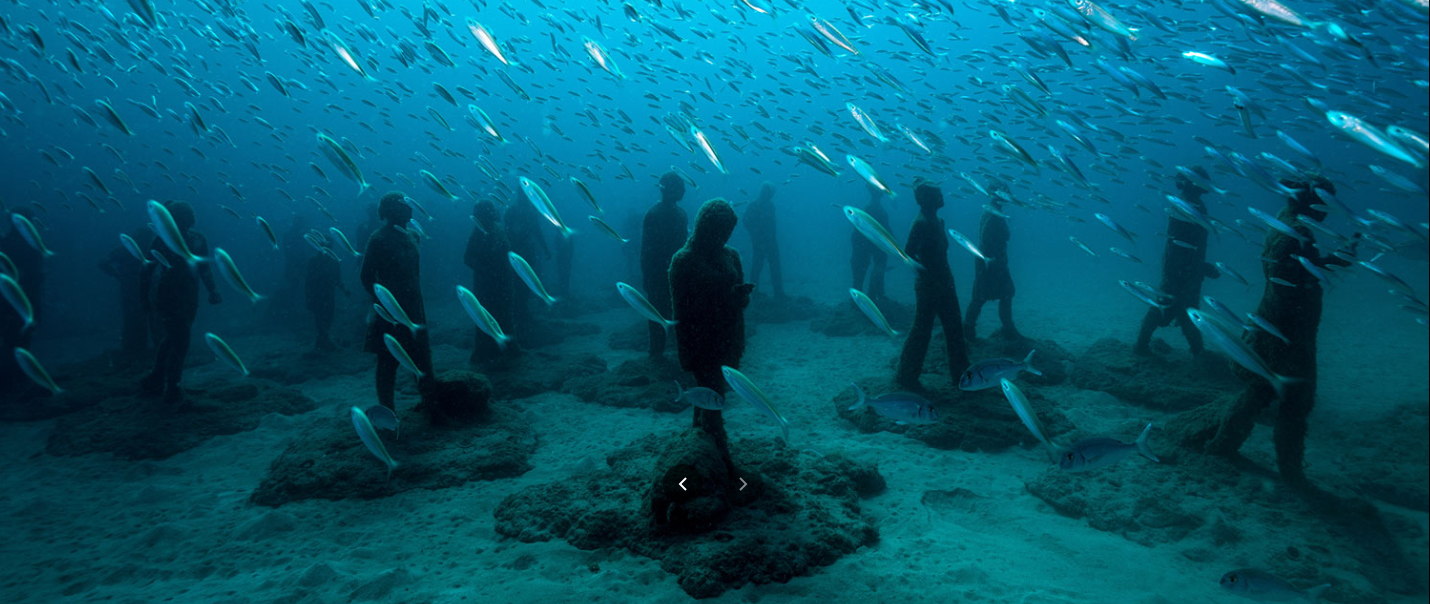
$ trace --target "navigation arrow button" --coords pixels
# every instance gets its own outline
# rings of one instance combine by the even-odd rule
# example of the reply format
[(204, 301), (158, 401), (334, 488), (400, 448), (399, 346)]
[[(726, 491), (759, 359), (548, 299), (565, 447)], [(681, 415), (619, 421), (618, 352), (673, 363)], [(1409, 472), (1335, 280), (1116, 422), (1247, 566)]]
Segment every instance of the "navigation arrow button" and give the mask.
[(688, 480), (688, 477), (684, 478), (682, 478), (678, 485), (682, 490), (688, 490), (684, 485), (685, 481)]
[(742, 485), (739, 490), (742, 491), (748, 486), (748, 484), (743, 477), (740, 478)]

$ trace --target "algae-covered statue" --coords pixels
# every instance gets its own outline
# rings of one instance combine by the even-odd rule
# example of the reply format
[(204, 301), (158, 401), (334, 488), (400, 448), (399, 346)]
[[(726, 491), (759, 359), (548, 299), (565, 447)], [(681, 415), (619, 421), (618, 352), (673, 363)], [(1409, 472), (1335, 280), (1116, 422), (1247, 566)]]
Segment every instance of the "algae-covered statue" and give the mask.
[(914, 322), (905, 341), (898, 365), (896, 381), (901, 388), (912, 390), (920, 389), (919, 379), (931, 338), (934, 320), (938, 319), (943, 327), (950, 375), (955, 382), (968, 366), (968, 354), (954, 281), (947, 257), (948, 243), (943, 220), (936, 214), (944, 205), (942, 190), (930, 182), (922, 181), (915, 185), (915, 199), (921, 210), (911, 227), (904, 251), (924, 268), (916, 275), (914, 285), (916, 304)]
[[(732, 206), (722, 198), (707, 201), (698, 212), (694, 232), (671, 260), (669, 274), (677, 348), (682, 368), (693, 373), (698, 385), (722, 393), (727, 389), (720, 367), (738, 367), (745, 345), (743, 312), (748, 305), (753, 284), (746, 283), (739, 253), (726, 245), (738, 221)], [(664, 475), (652, 494), (652, 511), (657, 523), (707, 527), (725, 514), (736, 491), (735, 474), (721, 412), (695, 407), (693, 427), (668, 449), (659, 464)], [(689, 478), (683, 486), (670, 481)]]

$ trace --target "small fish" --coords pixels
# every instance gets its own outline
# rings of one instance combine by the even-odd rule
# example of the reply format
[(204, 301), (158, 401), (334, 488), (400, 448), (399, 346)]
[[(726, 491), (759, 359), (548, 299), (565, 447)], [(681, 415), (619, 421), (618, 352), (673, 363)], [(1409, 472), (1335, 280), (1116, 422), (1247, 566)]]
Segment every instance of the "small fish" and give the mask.
[(892, 198), (896, 197), (896, 193), (885, 184), (871, 165), (862, 159), (851, 154), (846, 154), (846, 161), (862, 179)]
[(526, 198), (538, 211), (544, 217), (553, 225), (559, 229), (563, 237), (568, 237), (575, 232), (565, 225), (551, 200), (538, 184), (523, 175), (520, 179), (520, 186)]
[(1168, 305), (1160, 300), (1163, 300), (1150, 292), (1138, 287), (1134, 283), (1124, 280), (1120, 280), (1119, 284), (1127, 291), (1143, 302), (1155, 308), (1162, 309), (1166, 309)]
[(524, 258), (514, 252), (508, 252), (509, 261), (518, 276), (531, 292), (549, 306), (558, 300), (546, 291), (539, 277)]
[(752, 382), (743, 374), (736, 369), (728, 366), (722, 366), (722, 373), (727, 383), (735, 393), (778, 423), (781, 429), (786, 443), (790, 443), (789, 430), (790, 423), (773, 405), (769, 398)]
[(12, 213), (11, 220), (13, 226), (27, 245), (39, 252), (44, 256), (48, 257), (56, 254), (47, 248), (39, 231), (31, 221), (24, 215), (17, 213)]
[(329, 232), (332, 236), (334, 240), (341, 244), (343, 248), (355, 257), (360, 257), (363, 255), (356, 250), (344, 233), (336, 227), (330, 227)]
[(843, 212), (859, 233), (863, 235), (879, 249), (889, 255), (900, 259), (906, 264), (918, 270), (923, 270), (923, 266), (902, 250), (893, 237), (879, 222), (862, 210), (851, 206), (843, 206)]
[(393, 335), (389, 334), (384, 334), (384, 343), (387, 350), (399, 363), (404, 368), (411, 372), (419, 379), (425, 377), (425, 373), (415, 365), (415, 363), (410, 356)]
[(883, 134), (877, 125), (869, 115), (863, 110), (851, 102), (846, 102), (846, 108), (864, 132), (868, 134), (880, 142), (888, 142), (888, 138)]
[(1217, 262), (1213, 264), (1221, 274), (1226, 275), (1244, 285), (1250, 285), (1246, 278), (1226, 264), (1222, 262)]
[(616, 286), (622, 298), (643, 317), (652, 322), (659, 324), (668, 332), (677, 322), (673, 320), (665, 319), (657, 309), (635, 288), (623, 282), (617, 282)]
[(400, 438), (400, 422), (394, 411), (385, 406), (378, 404), (369, 407), (364, 411), (374, 428), (389, 430), (395, 433), (395, 439)]
[(1083, 439), (1073, 444), (1070, 449), (1062, 452), (1059, 461), (1059, 467), (1066, 472), (1085, 472), (1115, 465), (1127, 457), (1134, 451), (1154, 462), (1160, 462), (1159, 458), (1149, 449), (1148, 440), (1152, 427), (1149, 422), (1134, 443), (1124, 443), (1113, 438), (1098, 436)]
[(1015, 379), (1018, 374), (1025, 371), (1041, 377), (1042, 372), (1031, 366), (1031, 360), (1036, 350), (1031, 350), (1021, 362), (1012, 359), (1002, 358), (986, 359), (973, 364), (960, 377), (958, 383), (959, 389), (965, 391), (977, 391), (991, 388), (1000, 384), (1003, 379)]
[(1289, 346), (1291, 342), (1283, 333), (1266, 319), (1254, 313), (1247, 313), (1247, 317), (1251, 325), (1279, 339)]
[(25, 375), (36, 384), (48, 390), (53, 394), (61, 394), (63, 390), (54, 381), (46, 370), (32, 354), (24, 348), (16, 347), (14, 351), (14, 358)]
[(265, 237), (270, 243), (274, 250), (279, 250), (280, 248), (277, 237), (272, 228), (267, 221), (260, 216), (255, 216), (255, 220), (256, 224)]
[(1135, 245), (1135, 239), (1137, 235), (1126, 229), (1116, 222), (1108, 215), (1096, 212), (1095, 217), (1105, 226)]
[(256, 303), (265, 297), (256, 293), (248, 284), (227, 252), (221, 248), (216, 248), (214, 251), (218, 272), (229, 285), (247, 297), (252, 303)]
[(119, 236), (122, 247), (132, 256), (143, 264), (147, 264), (151, 261), (144, 257), (144, 253), (138, 244), (129, 235), (121, 233)]
[(1297, 378), (1280, 375), (1271, 370), (1269, 365), (1239, 337), (1239, 333), (1234, 333), (1194, 308), (1188, 308), (1186, 312), (1196, 328), (1203, 334), (1206, 341), (1226, 353), (1231, 360), (1254, 374), (1266, 379), (1275, 391), (1278, 399), (1284, 399), (1285, 386), (1302, 381)]
[(708, 159), (721, 174), (729, 174), (719, 156), (704, 133), (700, 129), (695, 126), (691, 126), (689, 130), (689, 134), (696, 142)]
[(28, 329), (34, 325), (34, 311), (30, 299), (16, 280), (8, 274), (0, 273), (0, 293), (20, 317), (23, 321), (22, 332)]
[(616, 230), (599, 217), (591, 214), (588, 219), (599, 231), (623, 244), (629, 242), (630, 240), (621, 236)]
[(674, 382), (677, 387), (677, 397), (674, 402), (680, 402), (710, 411), (724, 411), (727, 407), (727, 401), (725, 397), (710, 388), (698, 387), (685, 390), (678, 380)]
[(241, 373), (246, 377), (249, 375), (249, 371), (240, 358), (225, 341), (218, 336), (212, 333), (205, 333), (205, 342), (218, 358), (222, 360), (231, 367)]
[(1232, 75), (1236, 75), (1236, 70), (1231, 66), (1221, 59), (1213, 55), (1196, 51), (1187, 51), (1182, 53), (1182, 56), (1196, 63), (1225, 71)]
[(848, 410), (853, 411), (866, 407), (872, 408), (878, 415), (894, 420), (898, 425), (915, 424), (931, 424), (937, 422), (938, 416), (930, 402), (915, 394), (904, 392), (885, 393), (871, 400), (866, 395), (864, 391), (855, 383), (850, 383), (856, 390), (859, 399)]
[(374, 296), (393, 323), (407, 327), (415, 337), (418, 331), (424, 329), (422, 325), (413, 322), (392, 293), (386, 287), (379, 283), (373, 283)]
[(1050, 454), (1058, 453), (1058, 449), (1047, 436), (1047, 432), (1033, 410), (1027, 398), (1015, 384), (1006, 378), (1001, 378), (999, 382), (1004, 395), (1022, 422), (1034, 437), (1043, 444)]
[(460, 304), (466, 313), (482, 332), (493, 338), (501, 350), (505, 350), (506, 345), (512, 338), (504, 333), (497, 321), (484, 306), (482, 306), (473, 293), (463, 286), (457, 285), (456, 290), (458, 299)]
[(1081, 241), (1074, 236), (1069, 236), (1069, 240), (1083, 251), (1089, 255), (1095, 258), (1098, 256), (1091, 248)]
[(588, 185), (576, 177), (573, 176), (568, 179), (576, 188), (583, 198), (599, 213), (603, 214), (604, 210), (600, 206)]
[(881, 330), (891, 337), (897, 337), (899, 332), (893, 329), (888, 321), (872, 299), (861, 291), (850, 287), (849, 292), (857, 308)]
[(1140, 258), (1126, 251), (1116, 247), (1110, 247), (1109, 251), (1118, 256), (1135, 263), (1142, 264), (1143, 262)]
[(1325, 591), (1330, 588), (1332, 584), (1324, 584), (1302, 591), (1297, 589), (1285, 580), (1265, 571), (1247, 568), (1230, 571), (1221, 577), (1220, 584), (1224, 590), (1242, 597), (1262, 602), (1317, 602)]
[(149, 200), (147, 206), (152, 225), (160, 238), (167, 248), (191, 266), (204, 260), (190, 252), (184, 235), (179, 229), (168, 209), (160, 203), (154, 200)]
[(981, 260), (986, 263), (993, 261), (984, 255), (969, 239), (955, 229), (948, 229), (947, 231), (950, 237), (962, 247)]
[(372, 454), (385, 464), (387, 471), (387, 477), (389, 480), (393, 470), (399, 467), (399, 463), (393, 459), (382, 442), (372, 422), (367, 415), (361, 408), (354, 406), (350, 408), (350, 416), (361, 441)]

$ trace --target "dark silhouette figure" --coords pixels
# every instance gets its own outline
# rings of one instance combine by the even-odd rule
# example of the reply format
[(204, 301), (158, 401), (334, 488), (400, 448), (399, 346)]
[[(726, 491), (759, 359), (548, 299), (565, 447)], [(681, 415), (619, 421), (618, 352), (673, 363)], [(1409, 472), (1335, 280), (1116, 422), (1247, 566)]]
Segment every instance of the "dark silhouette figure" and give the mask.
[(943, 327), (950, 374), (955, 381), (968, 366), (967, 345), (964, 339), (958, 298), (947, 257), (948, 243), (943, 221), (936, 213), (944, 205), (942, 191), (931, 183), (923, 182), (915, 186), (915, 199), (921, 210), (912, 225), (904, 251), (925, 268), (916, 275), (914, 286), (916, 303), (914, 323), (907, 336), (898, 365), (896, 381), (900, 387), (911, 390), (920, 388), (919, 381), (936, 317)]
[(750, 236), (753, 249), (752, 256), (751, 283), (758, 285), (764, 264), (768, 264), (774, 292), (777, 297), (784, 297), (781, 264), (777, 235), (775, 206), (772, 200), (775, 192), (775, 187), (766, 181), (761, 187), (758, 197), (750, 203), (742, 221)]
[[(1273, 229), (1269, 231), (1262, 253), (1264, 272), (1267, 282), (1256, 313), (1278, 328), (1289, 339), (1289, 344), (1261, 330), (1248, 331), (1244, 337), (1252, 349), (1266, 361), (1272, 371), (1300, 380), (1285, 386), (1284, 396), (1279, 402), (1273, 437), (1280, 476), (1293, 486), (1307, 486), (1304, 470), (1304, 444), (1308, 417), (1314, 405), (1317, 382), (1317, 335), (1323, 307), (1321, 283), (1295, 257), (1300, 256), (1319, 267), (1348, 266), (1350, 262), (1334, 255), (1323, 258), (1314, 245), (1313, 231), (1299, 222), (1298, 215), (1320, 222), (1327, 217), (1313, 188), (1321, 188), (1334, 195), (1335, 186), (1322, 177), (1301, 182), (1281, 181), (1284, 185), (1296, 191), (1276, 218), (1293, 227), (1303, 242)], [(1237, 451), (1249, 436), (1256, 416), (1278, 399), (1269, 382), (1238, 367), (1238, 372), (1248, 385), (1223, 418), (1218, 431), (1206, 448), (1211, 453), (1231, 454)], [(1359, 240), (1352, 242), (1348, 252), (1353, 255)], [(1275, 284), (1272, 279), (1284, 280), (1294, 286)]]
[(146, 266), (122, 246), (117, 246), (108, 253), (98, 265), (99, 270), (116, 281), (119, 288), (121, 331), (119, 352), (123, 358), (130, 358), (134, 355), (145, 353), (149, 350), (149, 330), (148, 319), (144, 311), (143, 292), (140, 286), (141, 273)]
[[(544, 219), (530, 203), (518, 202), (508, 207), (504, 216), (505, 229), (512, 251), (523, 257), (538, 276), (542, 276), (545, 259), (551, 258), (551, 251), (542, 230), (541, 223)], [(534, 325), (534, 320), (529, 302), (538, 298), (527, 287), (520, 287), (513, 298), (513, 331), (518, 337), (529, 336)]]
[[(671, 287), (668, 273), (672, 257), (685, 245), (688, 226), (687, 213), (677, 205), (685, 193), (685, 183), (678, 174), (672, 171), (665, 174), (660, 178), (661, 200), (646, 212), (641, 233), (641, 253), (642, 285), (649, 301), (664, 316), (669, 316), (672, 311)], [(665, 328), (659, 324), (649, 321), (649, 332), (650, 340), (649, 353), (651, 357), (661, 357), (665, 348)]]
[[(507, 256), (510, 246), (504, 226), (500, 223), (496, 205), (485, 200), (474, 204), (473, 215), (476, 223), (468, 240), (464, 256), (464, 264), (472, 270), (473, 293), (479, 301), (504, 329), (511, 325), (513, 297), (517, 294), (516, 277)], [(475, 345), (469, 361), (474, 364), (491, 360), (498, 357), (501, 351), (496, 341), (476, 328)], [(515, 343), (508, 345), (508, 350), (515, 352)]]
[[(852, 250), (850, 262), (853, 280), (851, 287), (862, 291), (877, 303), (885, 299), (885, 273), (887, 269), (887, 255), (879, 249), (862, 234), (855, 230), (851, 234), (851, 246)], [(883, 204), (884, 193), (875, 187), (869, 186), (870, 200), (862, 209), (872, 218), (887, 229), (888, 225), (888, 213)], [(866, 272), (868, 276), (867, 290), (864, 284)]]
[(315, 349), (324, 352), (337, 349), (329, 336), (336, 309), (335, 292), (341, 291), (346, 298), (350, 293), (342, 281), (339, 261), (324, 253), (318, 252), (307, 261), (305, 280), (305, 289), (306, 307), (313, 315), (316, 334)]
[[(1167, 230), (1167, 242), (1164, 248), (1160, 289), (1171, 296), (1163, 309), (1149, 308), (1142, 322), (1134, 350), (1138, 354), (1151, 354), (1150, 341), (1156, 329), (1176, 323), (1187, 341), (1192, 355), (1199, 356), (1204, 350), (1202, 335), (1188, 317), (1186, 309), (1199, 307), (1203, 281), (1207, 278), (1216, 278), (1221, 275), (1214, 265), (1206, 262), (1207, 230), (1200, 225), (1184, 220), (1173, 214), (1169, 219)], [(1179, 174), (1175, 181), (1180, 197), (1198, 211), (1205, 214), (1206, 207), (1201, 197), (1207, 192)], [(1206, 175), (1205, 168), (1195, 167), (1199, 174)]]
[(964, 338), (971, 341), (975, 338), (978, 318), (985, 303), (995, 300), (999, 303), (998, 309), (1001, 326), (1000, 336), (1010, 341), (1022, 338), (1015, 325), (1012, 315), (1012, 299), (1015, 293), (1015, 286), (1009, 269), (1008, 248), (1010, 233), (1007, 220), (1001, 213), (1003, 203), (1008, 197), (1006, 184), (996, 181), (989, 186), (991, 198), (980, 219), (978, 249), (991, 261), (987, 262), (975, 256), (973, 262), (975, 275), (971, 298), (963, 324)]
[[(7, 304), (0, 305), (0, 390), (28, 382), (16, 361), (13, 352), (16, 347), (29, 348), (35, 331), (42, 318), (45, 274), (42, 254), (27, 243), (7, 215), (5, 222), (12, 225), (7, 235), (0, 239), (0, 249), (10, 260), (17, 272), (12, 276), (31, 303), (33, 309), (35, 324), (26, 329), (24, 319)], [(13, 214), (19, 214), (34, 222), (37, 218), (35, 211), (27, 206), (13, 209)]]
[[(681, 367), (695, 375), (697, 384), (723, 393), (727, 390), (720, 366), (738, 367), (745, 346), (744, 315), (754, 284), (745, 283), (741, 260), (737, 251), (726, 245), (738, 220), (731, 205), (723, 199), (715, 198), (704, 203), (697, 216), (695, 229), (684, 246), (674, 255), (669, 267), (670, 295), (674, 301), (675, 336)], [(728, 463), (729, 456), (721, 412), (695, 408), (694, 425), (712, 435)]]
[[(386, 287), (414, 323), (426, 325), (425, 307), (420, 286), (420, 267), (417, 240), (404, 228), (412, 216), (412, 208), (405, 203), (402, 192), (389, 192), (383, 196), (379, 204), (379, 216), (385, 223), (368, 239), (359, 278), (363, 288), (373, 303), (378, 303), (373, 286), (378, 283)], [(414, 334), (406, 326), (392, 324), (375, 315), (369, 322), (363, 350), (377, 354), (376, 385), (378, 402), (395, 411), (394, 391), (399, 362), (386, 347), (384, 335), (392, 335), (424, 374), (417, 382), (424, 407), (430, 398), (434, 382), (428, 331), (425, 327)]]
[[(144, 294), (145, 313), (154, 312), (153, 318), (160, 323), (162, 334), (152, 372), (141, 381), (141, 390), (147, 394), (156, 394), (162, 389), (164, 403), (178, 403), (183, 396), (179, 385), (191, 339), (192, 326), (197, 314), (200, 281), (208, 292), (208, 301), (212, 305), (221, 303), (222, 298), (216, 287), (210, 262), (201, 262), (191, 267), (156, 236), (148, 247), (150, 257), (161, 256), (167, 261), (168, 269), (157, 261), (149, 263), (141, 273), (140, 287)], [(196, 220), (193, 208), (187, 202), (175, 201), (165, 205), (193, 255), (207, 258), (209, 250), (206, 238), (193, 228)]]
[(289, 226), (280, 239), (280, 248), (284, 263), (281, 281), (266, 312), (268, 321), (283, 326), (294, 326), (303, 290), (303, 280), (306, 267), (307, 253), (312, 247), (303, 239), (310, 229), (309, 219), (304, 214), (295, 214), (292, 219)]

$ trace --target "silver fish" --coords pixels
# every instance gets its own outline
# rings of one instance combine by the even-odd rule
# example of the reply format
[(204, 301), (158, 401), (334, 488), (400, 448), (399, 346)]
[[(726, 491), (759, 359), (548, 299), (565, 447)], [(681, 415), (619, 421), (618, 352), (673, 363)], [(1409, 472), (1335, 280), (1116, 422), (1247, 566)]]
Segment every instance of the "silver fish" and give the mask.
[(898, 424), (931, 424), (937, 422), (938, 416), (930, 402), (915, 394), (904, 392), (885, 393), (871, 400), (856, 383), (851, 383), (857, 392), (858, 400), (847, 410), (854, 411), (867, 407), (871, 408), (879, 415), (893, 420)]
[(1031, 361), (1036, 351), (1032, 349), (1021, 362), (1012, 359), (1002, 358), (987, 359), (974, 363), (960, 376), (958, 383), (959, 389), (965, 391), (978, 391), (1000, 385), (1003, 379), (1014, 379), (1020, 373), (1025, 371), (1041, 377), (1042, 372), (1031, 366)]

